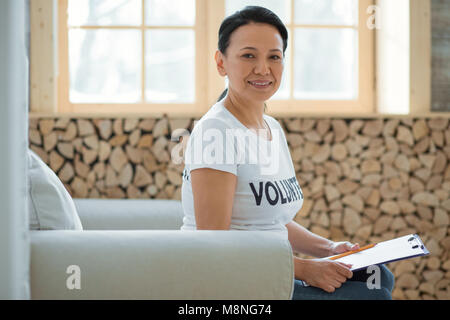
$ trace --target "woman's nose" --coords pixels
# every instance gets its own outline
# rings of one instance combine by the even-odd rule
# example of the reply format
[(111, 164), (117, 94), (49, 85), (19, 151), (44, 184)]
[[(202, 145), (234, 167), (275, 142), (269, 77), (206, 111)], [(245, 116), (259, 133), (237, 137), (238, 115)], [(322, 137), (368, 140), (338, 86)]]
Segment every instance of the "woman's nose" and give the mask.
[(258, 74), (267, 75), (270, 73), (270, 69), (266, 61), (264, 60), (259, 60), (256, 65), (254, 70), (255, 74)]

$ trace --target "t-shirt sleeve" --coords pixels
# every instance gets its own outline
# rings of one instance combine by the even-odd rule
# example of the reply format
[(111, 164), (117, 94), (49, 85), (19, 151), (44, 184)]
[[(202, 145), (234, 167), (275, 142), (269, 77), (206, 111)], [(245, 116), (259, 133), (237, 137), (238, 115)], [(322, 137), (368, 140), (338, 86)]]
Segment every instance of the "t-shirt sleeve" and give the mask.
[(200, 168), (209, 168), (227, 172), (237, 175), (237, 170), (236, 151), (234, 139), (232, 135), (232, 128), (220, 119), (214, 118), (209, 118), (197, 123), (191, 134), (186, 148), (185, 159), (185, 165), (189, 167), (190, 171)]

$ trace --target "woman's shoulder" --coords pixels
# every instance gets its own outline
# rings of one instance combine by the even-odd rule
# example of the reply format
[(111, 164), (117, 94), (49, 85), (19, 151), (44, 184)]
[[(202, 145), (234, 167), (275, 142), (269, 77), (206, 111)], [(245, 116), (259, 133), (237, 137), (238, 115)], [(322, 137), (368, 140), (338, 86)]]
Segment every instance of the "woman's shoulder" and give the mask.
[[(287, 139), (284, 128), (283, 127), (281, 123), (277, 119), (272, 116), (265, 114), (264, 115), (265, 117), (272, 129), (276, 131), (277, 131), (277, 133), (276, 137), (280, 137), (286, 146), (288, 145)], [(271, 132), (274, 133), (273, 131)]]
[(219, 130), (232, 129), (236, 127), (234, 123), (230, 118), (226, 112), (219, 103), (215, 103), (194, 125), (193, 131), (197, 128), (207, 129), (214, 128)]
[(267, 120), (272, 127), (273, 128), (284, 131), (283, 130), (283, 128), (281, 124), (277, 119), (270, 115), (266, 114), (264, 114), (265, 119)]

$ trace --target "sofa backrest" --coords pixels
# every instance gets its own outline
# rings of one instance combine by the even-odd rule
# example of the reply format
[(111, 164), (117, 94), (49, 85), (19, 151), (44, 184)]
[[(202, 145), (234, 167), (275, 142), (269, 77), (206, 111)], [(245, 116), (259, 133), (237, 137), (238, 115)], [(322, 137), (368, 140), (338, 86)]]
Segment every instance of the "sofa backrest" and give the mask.
[(181, 228), (183, 216), (181, 201), (177, 200), (151, 199), (73, 199), (84, 230), (176, 230)]

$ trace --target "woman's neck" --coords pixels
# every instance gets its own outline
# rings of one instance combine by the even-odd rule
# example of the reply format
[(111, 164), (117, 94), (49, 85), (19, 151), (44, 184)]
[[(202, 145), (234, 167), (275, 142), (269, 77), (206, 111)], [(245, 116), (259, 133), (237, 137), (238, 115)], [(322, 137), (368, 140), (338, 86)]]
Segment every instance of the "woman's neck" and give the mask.
[(267, 129), (263, 118), (264, 108), (264, 102), (256, 101), (251, 101), (236, 97), (229, 92), (224, 101), (225, 107), (243, 124), (250, 129)]

